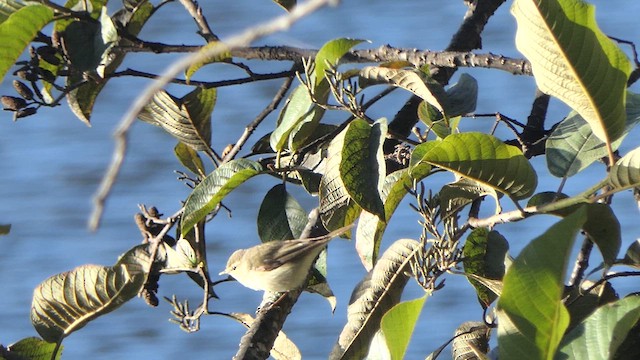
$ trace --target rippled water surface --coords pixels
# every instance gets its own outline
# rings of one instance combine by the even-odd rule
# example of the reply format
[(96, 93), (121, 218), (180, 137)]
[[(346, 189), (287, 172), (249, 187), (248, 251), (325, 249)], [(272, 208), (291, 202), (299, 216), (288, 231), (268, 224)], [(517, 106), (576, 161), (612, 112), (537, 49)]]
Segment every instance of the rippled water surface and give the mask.
[[(189, 191), (176, 180), (175, 170), (181, 168), (172, 155), (175, 141), (159, 129), (143, 123), (136, 124), (130, 136), (131, 146), (120, 178), (108, 202), (102, 227), (95, 234), (87, 231), (86, 222), (91, 209), (91, 199), (113, 151), (112, 132), (134, 97), (149, 82), (145, 80), (119, 79), (108, 84), (98, 100), (90, 128), (77, 121), (64, 105), (13, 124), (8, 113), (0, 114), (0, 222), (13, 224), (10, 236), (1, 238), (3, 250), (0, 254), (0, 343), (7, 344), (36, 334), (29, 321), (29, 309), (33, 288), (47, 277), (85, 263), (112, 265), (120, 254), (139, 241), (140, 235), (131, 219), (139, 203), (154, 205), (167, 214), (175, 212)], [(200, 332), (188, 335), (167, 321), (169, 306), (163, 302), (156, 310), (135, 299), (108, 316), (101, 317), (65, 340), (65, 359), (168, 359), (188, 357), (194, 359), (230, 358), (234, 353), (244, 328), (229, 320), (217, 317), (205, 318)], [(346, 36), (371, 40), (373, 48), (381, 45), (438, 50), (445, 48), (465, 12), (463, 1), (360, 1), (345, 1), (337, 8), (325, 9), (299, 22), (289, 32), (276, 34), (258, 43), (317, 48), (330, 39)], [(289, 337), (299, 346), (305, 358), (326, 358), (345, 320), (346, 307), (351, 289), (365, 273), (348, 241), (333, 241), (329, 254), (329, 280), (338, 298), (337, 312), (332, 315), (328, 303), (319, 296), (304, 294), (284, 327)], [(445, 342), (461, 321), (481, 319), (481, 311), (466, 280), (449, 275), (444, 289), (428, 299), (407, 358), (421, 358)], [(233, 217), (219, 216), (209, 225), (207, 234), (212, 272), (217, 273), (232, 250), (257, 243), (255, 219), (262, 196), (277, 180), (262, 179), (249, 181), (224, 202), (233, 209)], [(282, 81), (271, 81), (258, 84), (221, 89), (213, 118), (213, 143), (218, 150), (235, 141), (245, 127), (268, 102)], [(478, 79), (481, 87), (477, 113), (500, 112), (514, 118), (526, 120), (534, 87), (532, 79), (489, 70), (464, 70)], [(201, 1), (214, 30), (223, 38), (283, 12), (269, 1)], [(179, 44), (201, 44), (192, 21), (185, 15), (177, 2), (164, 7), (139, 36), (145, 40)], [(598, 1), (597, 18), (606, 33), (639, 43), (640, 31), (637, 21), (640, 3), (633, 1)], [(515, 22), (508, 12), (508, 1), (486, 28), (482, 51), (519, 57), (513, 45)], [(261, 295), (229, 282), (216, 289), (223, 299), (212, 304), (212, 310), (253, 313)], [(498, 227), (510, 241), (513, 254), (556, 220), (542, 217), (534, 223), (529, 221)], [(398, 209), (385, 236), (385, 246), (398, 237), (419, 237), (416, 214), (409, 209), (407, 200)], [(187, 277), (163, 277), (159, 295), (189, 297), (194, 305), (200, 300), (198, 289)], [(625, 245), (638, 238), (637, 208), (632, 201), (619, 199), (614, 203), (623, 227)], [(177, 56), (132, 54), (122, 66), (159, 73)], [(202, 69), (195, 77), (210, 80), (244, 76), (239, 70), (213, 66)], [(578, 191), (604, 175), (602, 165), (596, 164), (568, 183)], [(372, 116), (392, 118), (404, 95), (395, 95), (372, 110)], [(555, 121), (565, 116), (567, 109), (553, 100), (549, 117)], [(491, 120), (467, 119), (464, 126), (485, 130), (491, 128)], [(542, 177), (538, 190), (556, 190), (559, 179)], [(306, 209), (311, 209), (317, 199), (306, 199), (300, 191), (295, 193)], [(624, 152), (637, 145), (637, 131), (629, 137)], [(406, 298), (421, 296), (417, 286), (408, 287)], [(1, 94), (13, 93), (8, 78), (1, 86)], [(633, 290), (632, 283), (619, 283), (622, 294)], [(274, 64), (264, 72), (285, 69), (289, 64)], [(544, 159), (535, 159), (534, 165), (544, 167)], [(114, 12), (119, 2), (112, 1), (108, 8)], [(275, 122), (275, 115), (267, 120), (269, 127)], [(500, 136), (511, 136), (503, 128)], [(174, 86), (171, 91), (185, 92)]]

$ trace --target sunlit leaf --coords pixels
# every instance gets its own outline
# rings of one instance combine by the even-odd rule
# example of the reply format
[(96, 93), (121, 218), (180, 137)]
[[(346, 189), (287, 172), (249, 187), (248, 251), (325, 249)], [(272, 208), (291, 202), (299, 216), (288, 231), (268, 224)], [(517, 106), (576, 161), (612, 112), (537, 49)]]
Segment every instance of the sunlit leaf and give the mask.
[(272, 149), (277, 152), (282, 150), (288, 145), (289, 135), (294, 128), (301, 122), (308, 121), (312, 121), (316, 117), (321, 117), (324, 111), (320, 108), (314, 106), (307, 88), (302, 84), (293, 90), (281, 112), (278, 121), (278, 125), (272, 133), (270, 137), (270, 144)]
[(633, 187), (640, 186), (640, 146), (624, 156), (614, 164), (609, 173), (608, 179), (610, 184), (614, 190), (619, 191)]
[(28, 337), (8, 346), (6, 354), (0, 354), (3, 359), (12, 360), (20, 360), (24, 359), (33, 360), (60, 360), (61, 358), (63, 347), (62, 345), (57, 351), (55, 358), (51, 358), (56, 348), (56, 343), (47, 342), (36, 337)]
[(187, 82), (189, 82), (193, 74), (197, 71), (202, 67), (207, 64), (226, 61), (232, 58), (230, 51), (228, 49), (224, 43), (218, 41), (214, 41), (208, 43), (199, 50), (201, 52), (212, 52), (216, 54), (216, 55), (208, 57), (208, 58), (202, 61), (194, 63), (185, 70), (185, 78)]
[(46, 341), (56, 342), (83, 327), (90, 321), (97, 317), (115, 310), (125, 302), (136, 296), (141, 289), (145, 278), (144, 270), (150, 268), (150, 259), (146, 245), (141, 245), (134, 248), (124, 255), (115, 266), (109, 267), (94, 265), (84, 265), (67, 272), (55, 275), (46, 280), (35, 288), (31, 311), (31, 321), (36, 330)]
[(0, 24), (0, 37), (3, 41), (0, 51), (0, 78), (3, 79), (7, 72), (15, 63), (26, 47), (42, 28), (53, 19), (54, 14), (50, 7), (37, 4), (33, 4), (21, 8), (11, 14), (5, 21)]
[(138, 116), (141, 120), (160, 127), (183, 143), (198, 151), (210, 152), (211, 132), (211, 115), (217, 99), (217, 92), (215, 88), (205, 89), (198, 87), (179, 100), (163, 90), (157, 92), (150, 103), (145, 106)]
[(630, 296), (615, 302), (604, 305), (597, 310), (564, 337), (555, 359), (611, 359), (631, 329), (640, 320), (640, 296)]
[(315, 58), (315, 79), (316, 89), (324, 80), (326, 83), (325, 76), (325, 71), (331, 66), (337, 65), (340, 59), (353, 47), (365, 41), (360, 39), (338, 38), (325, 43), (319, 50)]
[(382, 146), (386, 136), (387, 128), (386, 119), (381, 119), (371, 126), (364, 120), (356, 119), (350, 123), (345, 132), (340, 164), (339, 168), (341, 177), (347, 191), (353, 200), (364, 210), (376, 215), (385, 220), (384, 205), (380, 197), (380, 193), (386, 172)]
[(491, 187), (516, 199), (526, 198), (533, 193), (537, 185), (537, 177), (533, 168), (518, 148), (505, 144), (494, 136), (481, 133), (467, 132), (469, 133), (452, 134), (425, 152), (422, 158), (414, 160), (413, 155), (411, 162), (414, 168), (422, 162), (448, 170)]
[(386, 176), (382, 187), (381, 198), (384, 203), (384, 209), (385, 219), (381, 219), (376, 215), (363, 210), (359, 218), (356, 231), (356, 249), (362, 263), (367, 271), (371, 270), (377, 261), (378, 256), (383, 234), (391, 217), (399, 204), (411, 187), (413, 180), (409, 175), (407, 169), (401, 169)]
[(258, 174), (262, 171), (262, 166), (258, 163), (250, 160), (242, 159), (236, 159), (223, 164), (212, 172), (201, 182), (196, 186), (185, 202), (185, 208), (181, 222), (181, 233), (185, 234), (189, 232), (193, 226), (215, 208), (225, 196), (250, 178)]
[(446, 93), (443, 87), (439, 83), (423, 74), (413, 70), (397, 69), (393, 69), (381, 67), (369, 66), (363, 68), (360, 73), (360, 86), (364, 87), (375, 84), (385, 84), (406, 89), (435, 107), (439, 111), (448, 116), (448, 102)]
[(561, 220), (527, 245), (513, 262), (503, 280), (504, 285), (501, 297), (498, 302), (498, 335), (499, 357), (506, 359), (549, 359), (553, 357), (569, 324), (569, 314), (562, 301), (564, 289), (564, 279), (570, 259), (570, 254), (576, 235), (586, 220), (586, 209), (581, 208), (573, 214)]
[(258, 224), (258, 233), (262, 242), (277, 240), (286, 240), (299, 238), (299, 237), (307, 222), (307, 213), (296, 200), (295, 198), (286, 191), (286, 187), (282, 184), (278, 184), (269, 190), (263, 200), (259, 210), (257, 222)]
[(384, 335), (390, 352), (391, 358), (399, 360), (403, 359), (412, 336), (414, 329), (428, 295), (425, 295), (419, 298), (409, 301), (402, 302), (396, 305), (387, 312), (383, 317), (381, 321), (381, 329)]
[[(593, 134), (590, 125), (579, 115), (573, 110), (554, 130), (547, 140), (545, 153), (549, 170), (552, 175), (559, 177), (570, 177), (576, 174), (594, 162), (608, 155), (605, 143)], [(626, 106), (626, 123), (624, 131), (620, 137), (612, 143), (612, 149), (616, 151), (625, 137), (635, 126), (640, 120), (640, 95), (628, 92)]]
[(194, 149), (187, 145), (181, 142), (177, 142), (179, 143), (174, 147), (174, 153), (176, 157), (180, 162), (184, 166), (190, 171), (196, 175), (204, 177), (205, 175), (205, 170), (204, 165), (198, 153)]
[(490, 196), (495, 199), (496, 207), (496, 214), (501, 212), (501, 206), (499, 200), (500, 194), (490, 187), (466, 178), (463, 178), (455, 182), (444, 185), (439, 193), (441, 218), (446, 219), (452, 216), (457, 216), (460, 211), (467, 205), (471, 204), (475, 200), (485, 196)]
[(348, 359), (361, 358), (368, 353), (369, 346), (373, 337), (379, 329), (382, 316), (390, 309), (399, 302), (403, 290), (409, 278), (408, 273), (413, 258), (422, 246), (416, 240), (402, 239), (393, 243), (384, 253), (373, 269), (358, 285), (352, 294), (350, 303), (347, 310), (347, 321), (330, 355), (329, 359)]
[(631, 70), (630, 62), (618, 46), (599, 29), (595, 20), (595, 7), (582, 1), (572, 0), (516, 0), (513, 4), (511, 11), (518, 23), (516, 38), (517, 48), (530, 60), (536, 82), (541, 91), (556, 97), (578, 112), (590, 125), (594, 134), (604, 142), (609, 144), (617, 139), (624, 131), (625, 117), (624, 107), (626, 94), (626, 83)]

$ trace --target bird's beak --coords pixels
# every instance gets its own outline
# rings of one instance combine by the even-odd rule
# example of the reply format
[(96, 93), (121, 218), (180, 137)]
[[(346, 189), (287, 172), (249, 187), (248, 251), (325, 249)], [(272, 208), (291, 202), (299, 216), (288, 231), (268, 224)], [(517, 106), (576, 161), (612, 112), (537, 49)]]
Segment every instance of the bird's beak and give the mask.
[(227, 274), (228, 276), (229, 272), (228, 274), (227, 269), (226, 269), (222, 271), (217, 275), (223, 275)]

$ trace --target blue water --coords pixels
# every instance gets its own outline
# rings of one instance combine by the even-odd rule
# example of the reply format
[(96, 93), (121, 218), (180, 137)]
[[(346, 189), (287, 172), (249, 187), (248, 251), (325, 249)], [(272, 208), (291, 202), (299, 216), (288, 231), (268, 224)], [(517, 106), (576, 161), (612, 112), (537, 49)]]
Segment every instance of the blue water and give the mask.
[[(0, 254), (0, 343), (7, 345), (24, 337), (37, 335), (29, 322), (29, 309), (33, 288), (49, 276), (88, 263), (111, 265), (121, 253), (141, 240), (132, 219), (139, 203), (154, 205), (167, 214), (176, 211), (189, 190), (176, 181), (174, 170), (181, 167), (172, 155), (175, 141), (159, 129), (139, 122), (131, 132), (131, 147), (117, 184), (107, 204), (102, 227), (94, 234), (86, 229), (92, 196), (110, 159), (114, 144), (111, 134), (134, 97), (147, 84), (147, 80), (123, 79), (110, 82), (101, 94), (92, 118), (92, 129), (81, 124), (64, 105), (12, 124), (9, 113), (0, 114), (0, 222), (13, 224), (10, 236), (0, 238), (4, 249)], [(163, 302), (156, 310), (135, 299), (108, 316), (101, 317), (64, 341), (66, 359), (172, 359), (186, 355), (193, 359), (230, 358), (235, 352), (244, 328), (226, 318), (206, 317), (199, 333), (187, 334), (168, 322), (170, 306)], [(289, 31), (261, 40), (258, 44), (287, 44), (304, 47), (318, 47), (330, 39), (346, 36), (372, 40), (372, 48), (385, 44), (436, 50), (445, 48), (465, 11), (462, 1), (345, 1), (339, 8), (322, 10), (297, 24)], [(326, 357), (345, 322), (346, 307), (352, 287), (365, 274), (349, 241), (334, 241), (329, 252), (329, 280), (338, 299), (337, 311), (331, 316), (329, 304), (319, 296), (304, 293), (283, 329), (308, 359)], [(470, 286), (460, 277), (448, 276), (445, 288), (428, 299), (406, 358), (422, 358), (447, 340), (462, 321), (481, 319), (481, 312)], [(249, 181), (224, 202), (233, 209), (233, 217), (219, 216), (208, 227), (209, 256), (213, 274), (222, 269), (226, 257), (235, 249), (257, 243), (255, 220), (261, 197), (277, 181), (263, 178)], [(281, 81), (274, 81), (221, 89), (213, 118), (213, 143), (217, 150), (236, 140), (245, 125), (254, 118), (269, 101)], [(500, 112), (523, 122), (529, 112), (534, 80), (486, 69), (464, 70), (480, 81), (478, 113)], [(222, 38), (282, 12), (269, 1), (201, 2), (213, 28)], [(179, 44), (200, 44), (192, 22), (175, 2), (162, 9), (140, 35), (142, 39)], [(597, 21), (608, 34), (639, 42), (640, 32), (637, 21), (640, 3), (598, 1)], [(484, 33), (484, 51), (519, 57), (513, 45), (515, 22), (508, 12), (509, 2), (494, 17)], [(222, 299), (212, 304), (211, 310), (253, 313), (262, 295), (230, 282), (215, 288)], [(543, 216), (536, 220), (504, 225), (497, 228), (510, 240), (513, 254), (557, 219)], [(393, 217), (383, 246), (400, 237), (418, 238), (417, 215), (409, 209), (407, 199)], [(618, 196), (614, 205), (623, 227), (624, 247), (640, 235), (637, 227), (638, 209), (629, 196)], [(175, 294), (197, 304), (200, 298), (198, 288), (184, 276), (162, 277), (160, 296)], [(134, 54), (126, 59), (124, 66), (159, 73), (178, 56)], [(577, 192), (604, 175), (602, 165), (596, 164), (567, 184)], [(195, 77), (210, 80), (242, 75), (237, 70), (227, 71), (225, 67), (215, 66), (202, 69)], [(372, 110), (372, 116), (392, 117), (405, 95), (397, 95)], [(559, 183), (558, 179), (542, 176), (538, 190), (555, 190)], [(553, 100), (549, 120), (561, 119), (568, 110)], [(465, 126), (485, 130), (491, 128), (492, 120), (466, 120)], [(639, 289), (630, 281), (616, 283), (621, 294)], [(638, 145), (637, 131), (629, 137), (622, 149), (627, 151)], [(300, 202), (310, 211), (316, 199), (303, 198), (302, 192), (295, 192)], [(422, 296), (418, 286), (409, 286), (405, 298)], [(9, 78), (0, 86), (1, 94), (12, 94)], [(256, 136), (263, 134), (276, 121), (273, 114)], [(544, 169), (544, 159), (536, 159), (533, 164)], [(499, 136), (511, 137), (505, 129), (499, 129)], [(273, 68), (284, 69), (288, 64), (274, 64)], [(637, 83), (633, 90), (640, 93)]]

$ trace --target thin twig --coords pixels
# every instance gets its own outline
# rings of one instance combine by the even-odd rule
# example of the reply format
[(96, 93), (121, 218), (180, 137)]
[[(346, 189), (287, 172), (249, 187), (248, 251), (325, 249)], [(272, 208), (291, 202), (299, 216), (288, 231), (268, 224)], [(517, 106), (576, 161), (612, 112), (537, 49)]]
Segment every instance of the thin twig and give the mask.
[(206, 19), (202, 13), (202, 8), (198, 5), (196, 1), (190, 0), (178, 0), (185, 8), (193, 18), (197, 25), (199, 29), (199, 33), (207, 42), (218, 41), (219, 39), (212, 31)]
[[(271, 80), (293, 76), (296, 72), (289, 70), (279, 72), (262, 74), (256, 73), (249, 77), (210, 82), (204, 81), (191, 80), (187, 81), (183, 79), (174, 78), (169, 82), (174, 84), (200, 86), (207, 88), (216, 88), (237, 85), (259, 81)], [(125, 70), (113, 73), (106, 76), (105, 78), (113, 78), (129, 76), (153, 79), (157, 79), (159, 75), (132, 69), (125, 69)]]
[(116, 143), (111, 162), (97, 192), (94, 197), (94, 208), (89, 221), (89, 228), (93, 230), (98, 228), (104, 210), (104, 206), (119, 173), (127, 150), (129, 130), (144, 107), (152, 98), (155, 93), (160, 90), (174, 78), (179, 73), (195, 63), (202, 62), (211, 57), (217, 56), (230, 49), (246, 46), (258, 39), (278, 31), (286, 30), (303, 17), (323, 7), (337, 2), (330, 0), (310, 0), (295, 7), (290, 13), (283, 15), (265, 23), (251, 28), (226, 40), (224, 47), (210, 47), (204, 51), (189, 55), (172, 64), (158, 79), (148, 86), (136, 99), (120, 122), (114, 135)]
[[(284, 82), (268, 106), (249, 124), (248, 124), (243, 133), (233, 146), (231, 150), (225, 155), (222, 161), (224, 163), (234, 158), (242, 148), (242, 147), (260, 124), (267, 116), (277, 108), (291, 86), (294, 76), (290, 76)], [(293, 72), (295, 68), (300, 65), (295, 64), (290, 71)]]

